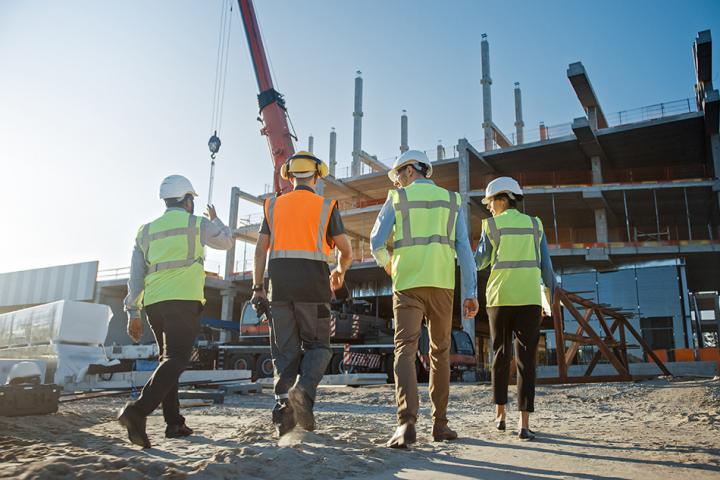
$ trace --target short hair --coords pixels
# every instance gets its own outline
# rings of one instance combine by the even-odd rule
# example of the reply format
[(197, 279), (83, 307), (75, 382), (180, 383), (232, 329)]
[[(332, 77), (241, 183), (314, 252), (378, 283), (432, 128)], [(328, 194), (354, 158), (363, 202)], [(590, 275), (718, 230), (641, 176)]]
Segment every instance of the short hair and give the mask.
[(427, 178), (428, 166), (423, 163), (413, 163), (410, 165), (424, 177)]
[(165, 199), (165, 203), (167, 208), (172, 208), (177, 207), (182, 208), (184, 203), (188, 198), (192, 199), (193, 195), (189, 193), (184, 196), (185, 197), (179, 198), (171, 198)]

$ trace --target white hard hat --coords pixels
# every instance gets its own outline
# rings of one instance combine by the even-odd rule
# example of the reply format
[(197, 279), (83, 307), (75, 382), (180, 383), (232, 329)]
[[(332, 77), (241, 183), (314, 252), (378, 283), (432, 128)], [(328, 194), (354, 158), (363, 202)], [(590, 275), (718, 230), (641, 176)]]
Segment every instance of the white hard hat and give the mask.
[(510, 177), (498, 177), (490, 182), (485, 189), (485, 196), (482, 200), (482, 204), (488, 204), (491, 197), (501, 193), (506, 193), (513, 199), (515, 199), (515, 195), (523, 196), (522, 190), (518, 182), (514, 179)]
[(389, 179), (394, 183), (397, 181), (397, 172), (400, 168), (410, 164), (418, 163), (426, 165), (428, 169), (426, 174), (426, 178), (431, 177), (433, 170), (432, 166), (427, 156), (424, 152), (417, 150), (408, 150), (399, 157), (397, 158), (392, 167), (388, 172)]
[(191, 183), (186, 177), (179, 175), (170, 175), (163, 180), (160, 187), (159, 195), (160, 199), (181, 199), (185, 197), (185, 195), (190, 194), (196, 197), (198, 196)]
[(41, 383), (41, 373), (40, 369), (36, 363), (27, 361), (22, 361), (13, 365), (8, 374), (6, 382), (7, 384), (30, 383)]

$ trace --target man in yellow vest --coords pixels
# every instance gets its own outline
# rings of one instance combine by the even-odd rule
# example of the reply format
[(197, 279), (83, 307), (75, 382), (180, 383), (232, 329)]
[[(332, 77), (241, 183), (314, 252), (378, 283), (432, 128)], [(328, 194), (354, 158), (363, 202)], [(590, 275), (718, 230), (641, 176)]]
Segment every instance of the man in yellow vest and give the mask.
[[(429, 178), (432, 174), (432, 166), (424, 152), (410, 149), (400, 157), (388, 174), (391, 181), (402, 188), (391, 191), (378, 216), (371, 234), (372, 253), (378, 264), (392, 277), (395, 326), (394, 372), (395, 376), (398, 427), (386, 446), (392, 448), (405, 448), (416, 441), (416, 424), (419, 405), (415, 362), (423, 318), (427, 319), (430, 347), (430, 391), (433, 421), (432, 435), (435, 441), (454, 440), (458, 434), (448, 427), (447, 410), (450, 377), (449, 354), (450, 350), (455, 277), (456, 255), (460, 264), (464, 318), (476, 316), (478, 309), (476, 275), (464, 212), (460, 195), (437, 186)], [(388, 253), (386, 243), (392, 234), (393, 256)], [(476, 332), (468, 332), (473, 339)]]
[(492, 372), (493, 395), (496, 406), (496, 429), (505, 431), (505, 408), (507, 397), (512, 338), (514, 333), (517, 370), (518, 409), (521, 413), (518, 430), (520, 440), (531, 440), (535, 434), (529, 429), (529, 413), (534, 411), (536, 352), (539, 336), (542, 307), (541, 281), (550, 291), (550, 299), (554, 294), (556, 282), (542, 223), (539, 218), (529, 216), (519, 212), (516, 207), (524, 195), (518, 182), (509, 177), (499, 177), (488, 183), (483, 201), (493, 216), (483, 221), (481, 238), (475, 258), (479, 271), (491, 265), (491, 272), (486, 286), (487, 308), (494, 353)]
[(196, 193), (188, 179), (179, 175), (171, 175), (164, 179), (160, 187), (160, 196), (167, 208), (162, 216), (142, 226), (138, 231), (132, 256), (128, 292), (124, 303), (128, 316), (127, 334), (138, 343), (145, 332), (140, 310), (145, 310), (160, 351), (161, 361), (144, 387), (138, 401), (126, 403), (117, 420), (127, 429), (130, 441), (144, 448), (152, 446), (145, 431), (146, 417), (161, 404), (166, 427), (165, 436), (171, 438), (191, 435), (193, 431), (185, 425), (185, 418), (179, 413), (178, 381), (190, 358), (195, 339), (200, 330), (200, 314), (205, 303), (204, 292), (205, 279), (203, 246), (226, 250), (233, 246), (234, 240), (230, 231), (217, 216), (213, 205), (208, 205), (206, 218), (193, 216)]
[[(308, 432), (316, 429), (313, 410), (318, 386), (333, 355), (330, 346), (330, 312), (331, 288), (336, 291), (343, 285), (345, 273), (352, 263), (352, 248), (344, 232), (344, 227), (335, 200), (325, 198), (315, 193), (316, 181), (328, 175), (328, 166), (310, 152), (300, 150), (286, 161), (281, 170), (281, 177), (292, 181), (294, 188), (292, 192), (268, 200), (265, 204), (265, 216), (256, 245), (253, 275), (253, 305), (257, 305), (267, 298), (264, 282), (265, 267), (268, 256), (269, 289), (271, 316), (271, 332), (270, 339), (274, 370), (274, 390), (276, 403), (272, 412), (272, 420), (278, 436), (285, 435), (298, 424)], [(338, 251), (337, 265), (331, 274), (327, 263), (334, 246)]]

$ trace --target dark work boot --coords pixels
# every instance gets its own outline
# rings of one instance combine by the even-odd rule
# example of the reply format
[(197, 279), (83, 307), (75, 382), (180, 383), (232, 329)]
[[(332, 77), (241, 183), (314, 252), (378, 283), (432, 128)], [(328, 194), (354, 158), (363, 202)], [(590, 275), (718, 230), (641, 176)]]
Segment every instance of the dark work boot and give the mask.
[(276, 404), (272, 412), (272, 419), (277, 435), (281, 437), (291, 431), (295, 427), (296, 423), (292, 407), (286, 402), (280, 402), (279, 400)]
[(128, 430), (128, 438), (132, 443), (142, 447), (143, 448), (151, 448), (151, 444), (146, 433), (146, 418), (132, 410), (132, 402), (127, 402), (119, 414), (117, 419), (120, 424)]
[(307, 431), (314, 431), (316, 427), (313, 410), (313, 401), (301, 386), (296, 385), (288, 391), (289, 397), (289, 401), (294, 411), (295, 419), (300, 426)]
[(194, 433), (192, 429), (188, 427), (185, 423), (178, 425), (167, 425), (165, 432), (165, 438), (176, 438), (189, 436)]
[(432, 434), (434, 441), (441, 441), (454, 440), (458, 438), (457, 432), (451, 429), (445, 424), (440, 424), (436, 425), (433, 425)]

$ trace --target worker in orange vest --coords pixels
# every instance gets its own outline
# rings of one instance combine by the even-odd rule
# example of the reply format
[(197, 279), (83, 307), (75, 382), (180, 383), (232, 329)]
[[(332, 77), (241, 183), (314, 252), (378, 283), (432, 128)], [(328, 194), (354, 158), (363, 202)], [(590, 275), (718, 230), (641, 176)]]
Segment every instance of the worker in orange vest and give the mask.
[[(281, 177), (292, 181), (294, 188), (292, 192), (269, 199), (264, 206), (265, 217), (260, 232), (255, 252), (253, 276), (253, 305), (258, 305), (269, 296), (271, 314), (270, 339), (274, 370), (274, 389), (276, 404), (271, 415), (278, 435), (283, 436), (298, 424), (307, 431), (315, 430), (313, 409), (318, 385), (332, 356), (330, 345), (330, 303), (332, 291), (342, 287), (345, 273), (352, 263), (352, 248), (344, 232), (344, 226), (335, 200), (325, 198), (314, 192), (318, 180), (328, 175), (328, 166), (310, 152), (300, 151), (290, 157), (281, 169)], [(337, 265), (331, 273), (327, 262), (334, 246), (338, 249)], [(265, 266), (268, 257), (269, 291), (266, 295), (264, 282)]]

